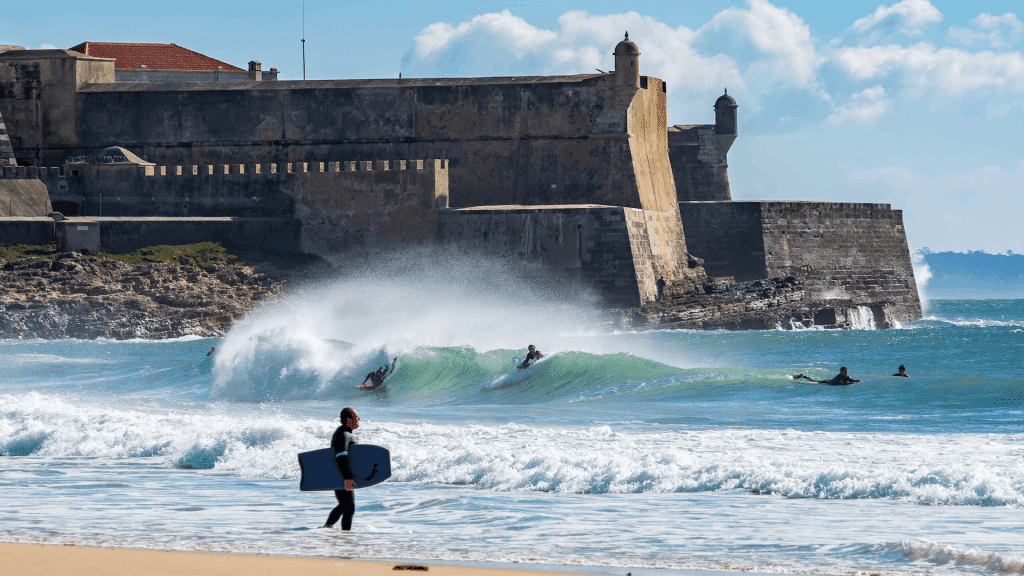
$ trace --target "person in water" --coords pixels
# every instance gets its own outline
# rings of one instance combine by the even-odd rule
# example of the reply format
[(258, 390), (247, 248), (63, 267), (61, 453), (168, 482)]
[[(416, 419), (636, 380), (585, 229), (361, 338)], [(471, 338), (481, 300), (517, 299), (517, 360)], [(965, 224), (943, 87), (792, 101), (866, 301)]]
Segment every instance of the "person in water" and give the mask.
[(526, 357), (523, 361), (517, 368), (523, 369), (529, 367), (533, 363), (543, 358), (545, 356), (532, 344), (528, 346), (528, 353)]
[(840, 373), (830, 380), (815, 380), (801, 373), (797, 374), (792, 377), (793, 380), (804, 379), (813, 383), (817, 383), (831, 385), (847, 385), (860, 382), (862, 381), (853, 379), (849, 376), (847, 367), (840, 367)]
[(904, 365), (900, 365), (898, 368), (898, 372), (892, 375), (892, 376), (901, 377), (905, 377), (909, 378), (909, 374), (906, 373), (906, 369)]
[(346, 407), (340, 413), (341, 426), (337, 428), (332, 437), (331, 446), (335, 453), (335, 461), (344, 480), (344, 489), (334, 491), (338, 504), (330, 513), (324, 527), (331, 528), (341, 519), (341, 530), (350, 531), (355, 510), (354, 495), (354, 476), (348, 454), (349, 447), (356, 444), (351, 433), (359, 427), (360, 418), (354, 408)]
[(383, 384), (383, 383), (390, 371), (392, 371), (395, 363), (397, 360), (397, 356), (394, 362), (393, 360), (391, 367), (386, 364), (379, 367), (376, 371), (368, 373), (365, 379), (359, 386), (363, 386), (368, 381), (372, 382), (372, 386), (369, 388), (376, 388)]

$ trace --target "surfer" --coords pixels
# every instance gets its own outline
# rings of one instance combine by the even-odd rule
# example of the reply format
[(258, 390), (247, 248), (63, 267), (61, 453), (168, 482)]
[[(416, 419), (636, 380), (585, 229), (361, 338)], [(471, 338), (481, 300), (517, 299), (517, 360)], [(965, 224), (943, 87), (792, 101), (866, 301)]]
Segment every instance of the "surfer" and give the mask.
[(528, 346), (528, 353), (526, 357), (523, 361), (518, 367), (519, 369), (523, 369), (527, 368), (537, 361), (543, 358), (545, 356), (532, 344)]
[(339, 416), (341, 424), (332, 435), (331, 446), (335, 453), (335, 461), (344, 479), (344, 490), (334, 490), (338, 505), (331, 511), (324, 527), (331, 529), (340, 517), (341, 520), (341, 530), (350, 531), (355, 509), (354, 496), (354, 476), (348, 456), (348, 448), (355, 443), (351, 433), (359, 427), (360, 418), (354, 408), (346, 407), (341, 411)]
[(211, 347), (210, 351), (205, 355), (208, 357), (214, 354), (216, 350), (215, 345), (214, 347)]
[(906, 369), (904, 365), (900, 365), (898, 368), (898, 372), (892, 375), (892, 376), (901, 377), (905, 377), (909, 378), (909, 374), (906, 373)]
[(792, 377), (793, 380), (804, 379), (813, 383), (817, 383), (831, 385), (847, 385), (860, 382), (862, 381), (853, 379), (849, 376), (847, 367), (840, 367), (840, 373), (833, 378), (828, 380), (815, 380), (812, 378), (801, 373), (797, 374)]
[[(379, 367), (376, 371), (368, 373), (366, 377), (362, 383), (356, 387), (357, 389), (372, 390), (382, 385), (390, 372), (393, 372), (397, 360), (397, 356), (393, 361), (390, 367), (386, 364)], [(371, 382), (371, 386), (366, 386), (367, 381)]]

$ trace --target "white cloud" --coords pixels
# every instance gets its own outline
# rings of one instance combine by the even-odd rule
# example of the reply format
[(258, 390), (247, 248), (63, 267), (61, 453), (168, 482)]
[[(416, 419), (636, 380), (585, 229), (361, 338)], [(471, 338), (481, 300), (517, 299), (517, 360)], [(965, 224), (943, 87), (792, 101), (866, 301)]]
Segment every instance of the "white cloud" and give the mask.
[(729, 8), (716, 15), (710, 22), (699, 29), (697, 34), (705, 34), (709, 31), (728, 27), (744, 34), (762, 54), (753, 64), (778, 80), (787, 80), (797, 85), (809, 85), (814, 82), (821, 59), (817, 54), (809, 28), (801, 18), (784, 8), (777, 7), (765, 0), (749, 0), (749, 9)]
[(901, 72), (904, 76), (903, 80), (921, 89), (956, 96), (971, 90), (992, 89), (1014, 92), (1024, 92), (1024, 57), (1019, 53), (970, 52), (951, 48), (938, 48), (928, 43), (920, 43), (907, 47), (895, 45), (867, 47), (851, 47), (838, 50), (833, 56), (832, 60), (854, 78), (864, 80), (882, 77), (892, 72)]
[(700, 101), (699, 110), (706, 115), (720, 90), (727, 86), (735, 93), (741, 93), (745, 86), (743, 75), (730, 57), (720, 54), (705, 57), (693, 47), (695, 32), (683, 26), (674, 28), (651, 17), (632, 12), (607, 15), (592, 15), (582, 11), (568, 11), (558, 18), (559, 30), (546, 30), (535, 27), (506, 10), (499, 13), (484, 14), (459, 24), (436, 23), (426, 27), (416, 39), (414, 48), (403, 60), (403, 75), (407, 77), (456, 76), (478, 76), (594, 73), (598, 68), (610, 72), (614, 69), (613, 49), (627, 30), (641, 50), (641, 73), (663, 79), (669, 85), (672, 113), (678, 113), (679, 103), (696, 104), (695, 98), (702, 96), (708, 101)]
[(841, 124), (851, 121), (865, 123), (874, 121), (888, 110), (889, 102), (885, 97), (885, 89), (881, 86), (874, 86), (852, 96), (849, 102), (837, 108), (835, 112), (826, 119), (830, 124)]
[(43, 50), (54, 49), (58, 49), (58, 47), (52, 44), (48, 43), (45, 43), (41, 45), (37, 49)]
[(477, 16), (468, 22), (464, 22), (455, 27), (443, 22), (435, 23), (426, 27), (414, 40), (417, 57), (423, 58), (443, 49), (459, 39), (475, 33), (482, 33), (503, 39), (500, 49), (511, 49), (515, 55), (520, 56), (524, 53), (553, 40), (557, 37), (556, 33), (534, 27), (521, 18), (511, 14), (507, 9), (499, 13), (490, 13)]
[(920, 35), (928, 25), (940, 22), (943, 15), (927, 0), (904, 0), (890, 6), (879, 6), (874, 13), (854, 22), (852, 29), (859, 32), (864, 32), (883, 22), (888, 27), (895, 27), (903, 33), (909, 36)]
[(957, 26), (951, 26), (948, 32), (948, 38), (952, 41), (967, 46), (971, 46), (984, 44), (996, 48), (1008, 48), (1020, 41), (1024, 34), (1024, 24), (1012, 13), (1007, 13), (1000, 16), (995, 16), (990, 13), (983, 12), (976, 18), (972, 20), (973, 28), (964, 28)]

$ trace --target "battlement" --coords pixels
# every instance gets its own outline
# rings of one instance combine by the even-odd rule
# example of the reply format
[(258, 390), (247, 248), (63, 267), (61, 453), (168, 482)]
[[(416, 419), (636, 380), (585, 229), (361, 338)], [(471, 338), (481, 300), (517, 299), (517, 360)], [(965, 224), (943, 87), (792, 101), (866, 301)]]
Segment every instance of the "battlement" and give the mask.
[(155, 166), (136, 165), (136, 169), (144, 176), (203, 176), (226, 175), (272, 175), (336, 173), (402, 171), (416, 171), (439, 172), (448, 170), (449, 163), (448, 159), (432, 159), (430, 160), (401, 160), (391, 161), (385, 160), (367, 161), (321, 162), (280, 163)]

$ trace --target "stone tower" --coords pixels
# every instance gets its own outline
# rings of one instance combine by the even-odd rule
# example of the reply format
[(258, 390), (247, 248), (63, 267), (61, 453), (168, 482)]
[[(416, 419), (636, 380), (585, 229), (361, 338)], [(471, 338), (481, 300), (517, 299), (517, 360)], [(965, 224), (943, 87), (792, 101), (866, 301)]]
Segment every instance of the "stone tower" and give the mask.
[(719, 135), (738, 135), (738, 129), (737, 110), (738, 106), (734, 98), (729, 96), (726, 89), (724, 94), (717, 99), (714, 107), (716, 118), (716, 133)]
[(17, 166), (13, 150), (2, 115), (0, 113), (0, 167), (7, 166)]
[(629, 40), (628, 32), (626, 32), (624, 40), (618, 43), (613, 53), (615, 57), (615, 84), (621, 86), (639, 86), (640, 75), (639, 72), (639, 57), (640, 53), (636, 44)]

